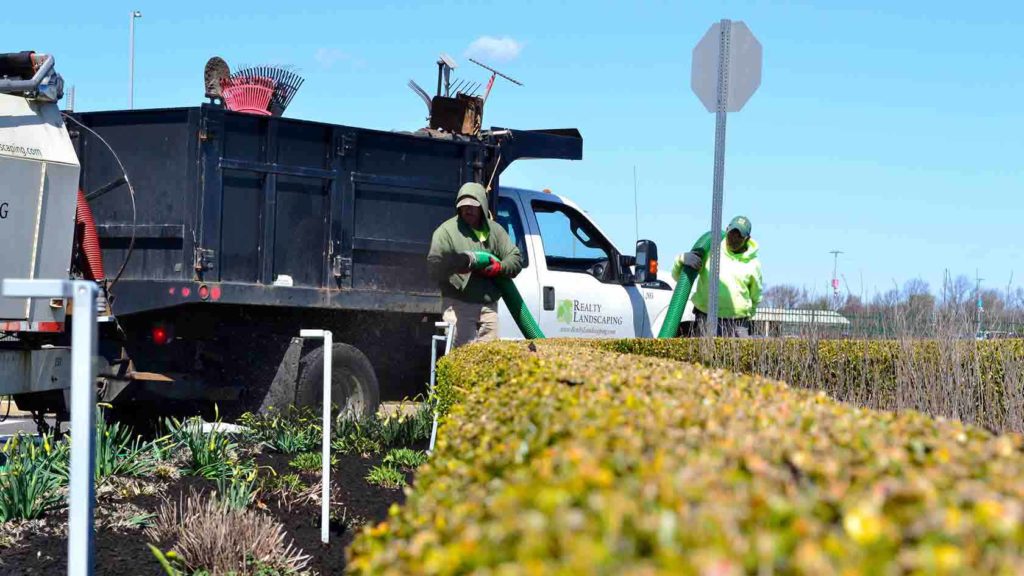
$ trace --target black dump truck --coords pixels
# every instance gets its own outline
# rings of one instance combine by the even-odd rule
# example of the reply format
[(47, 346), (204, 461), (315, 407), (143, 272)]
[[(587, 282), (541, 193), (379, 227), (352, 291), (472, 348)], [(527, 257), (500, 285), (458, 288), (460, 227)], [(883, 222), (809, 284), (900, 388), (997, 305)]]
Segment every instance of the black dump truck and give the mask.
[[(514, 161), (526, 158), (581, 159), (582, 139), (576, 130), (532, 131), (494, 128), (469, 136), (424, 129), (416, 133), (391, 132), (230, 111), (216, 104), (185, 108), (77, 113), (65, 124), (80, 166), (80, 189), (91, 211), (106, 278), (100, 329), (100, 400), (142, 411), (147, 403), (214, 401), (223, 411), (319, 403), (324, 350), (298, 337), (300, 329), (330, 329), (334, 335), (332, 396), (337, 405), (363, 414), (375, 411), (381, 399), (400, 399), (424, 392), (429, 373), (430, 342), (441, 313), (441, 298), (427, 274), (425, 257), (433, 229), (454, 214), (454, 195), (462, 183), (479, 182), (497, 191), (502, 172)], [(31, 381), (13, 392), (20, 408), (65, 416), (66, 374), (54, 366), (60, 356), (38, 356), (67, 344), (64, 328), (49, 334), (41, 324), (7, 324), (7, 347), (31, 347), (34, 355), (24, 371)], [(72, 276), (88, 266), (90, 245), (75, 241)]]

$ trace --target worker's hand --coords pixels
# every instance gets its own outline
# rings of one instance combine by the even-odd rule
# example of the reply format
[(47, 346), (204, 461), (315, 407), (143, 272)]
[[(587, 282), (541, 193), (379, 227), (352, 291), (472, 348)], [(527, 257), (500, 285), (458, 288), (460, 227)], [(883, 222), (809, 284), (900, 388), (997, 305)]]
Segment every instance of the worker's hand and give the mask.
[(479, 271), (480, 275), (488, 278), (492, 278), (496, 277), (501, 274), (502, 270), (501, 262), (495, 258), (491, 263), (491, 264), (484, 268)]
[(469, 272), (473, 270), (473, 266), (476, 261), (476, 251), (464, 251), (459, 254), (464, 258), (458, 270), (459, 273), (465, 273)]
[(695, 270), (700, 270), (703, 265), (702, 257), (697, 251), (690, 251), (676, 258), (685, 266)]

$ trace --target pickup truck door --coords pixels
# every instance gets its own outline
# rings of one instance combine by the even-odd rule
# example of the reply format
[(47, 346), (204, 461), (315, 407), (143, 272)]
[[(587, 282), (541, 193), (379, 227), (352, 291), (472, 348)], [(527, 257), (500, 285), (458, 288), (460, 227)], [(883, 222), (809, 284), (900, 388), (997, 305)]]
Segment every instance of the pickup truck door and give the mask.
[(640, 296), (633, 301), (640, 303), (635, 306), (637, 337), (650, 338), (658, 334), (672, 296), (672, 287), (664, 282), (653, 282), (648, 284), (635, 286), (634, 288)]
[(622, 285), (617, 273), (617, 251), (584, 214), (564, 203), (533, 197), (525, 205), (535, 268), (540, 289), (541, 306), (536, 319), (547, 337), (604, 338), (632, 337), (636, 335), (634, 307), (636, 301), (642, 299), (635, 287)]
[[(503, 227), (522, 254), (523, 268), (519, 275), (513, 280), (530, 311), (536, 316), (541, 308), (541, 301), (535, 256), (531, 251), (524, 223), (522, 206), (514, 196), (500, 196), (494, 216), (497, 223)], [(503, 301), (499, 306), (499, 338), (523, 339), (522, 334)]]

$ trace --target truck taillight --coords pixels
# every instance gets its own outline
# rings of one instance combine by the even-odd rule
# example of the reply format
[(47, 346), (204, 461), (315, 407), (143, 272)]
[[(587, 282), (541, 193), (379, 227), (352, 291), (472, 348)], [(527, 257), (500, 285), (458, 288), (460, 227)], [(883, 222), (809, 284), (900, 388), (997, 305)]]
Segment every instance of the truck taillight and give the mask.
[(163, 326), (154, 326), (151, 330), (151, 338), (154, 343), (160, 346), (166, 345), (170, 340), (170, 334), (167, 328)]

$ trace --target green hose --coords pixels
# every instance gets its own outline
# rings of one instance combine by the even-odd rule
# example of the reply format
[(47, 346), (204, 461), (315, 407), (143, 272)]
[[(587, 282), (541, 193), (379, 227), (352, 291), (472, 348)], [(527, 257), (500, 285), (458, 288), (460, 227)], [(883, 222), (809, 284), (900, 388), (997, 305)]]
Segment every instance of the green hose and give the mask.
[[(695, 281), (699, 274), (699, 270), (695, 270), (683, 265), (682, 272), (676, 284), (663, 324), (657, 337), (661, 339), (676, 337), (685, 307)], [(705, 257), (710, 254), (710, 233), (701, 237), (691, 250), (702, 250)]]
[(545, 336), (523, 300), (513, 281), (507, 277), (502, 276), (495, 278), (496, 282), (502, 293), (502, 297), (514, 320), (526, 339), (544, 339)]
[(492, 261), (497, 258), (485, 251), (473, 251), (468, 253), (471, 255), (471, 262), (470, 266), (471, 270), (480, 270), (490, 265)]
[[(494, 279), (502, 294), (502, 298), (509, 310), (512, 317), (526, 339), (543, 339), (545, 336), (521, 296), (512, 279), (504, 276), (499, 276)], [(495, 257), (486, 251), (474, 251), (471, 269), (478, 270), (487, 267)]]

